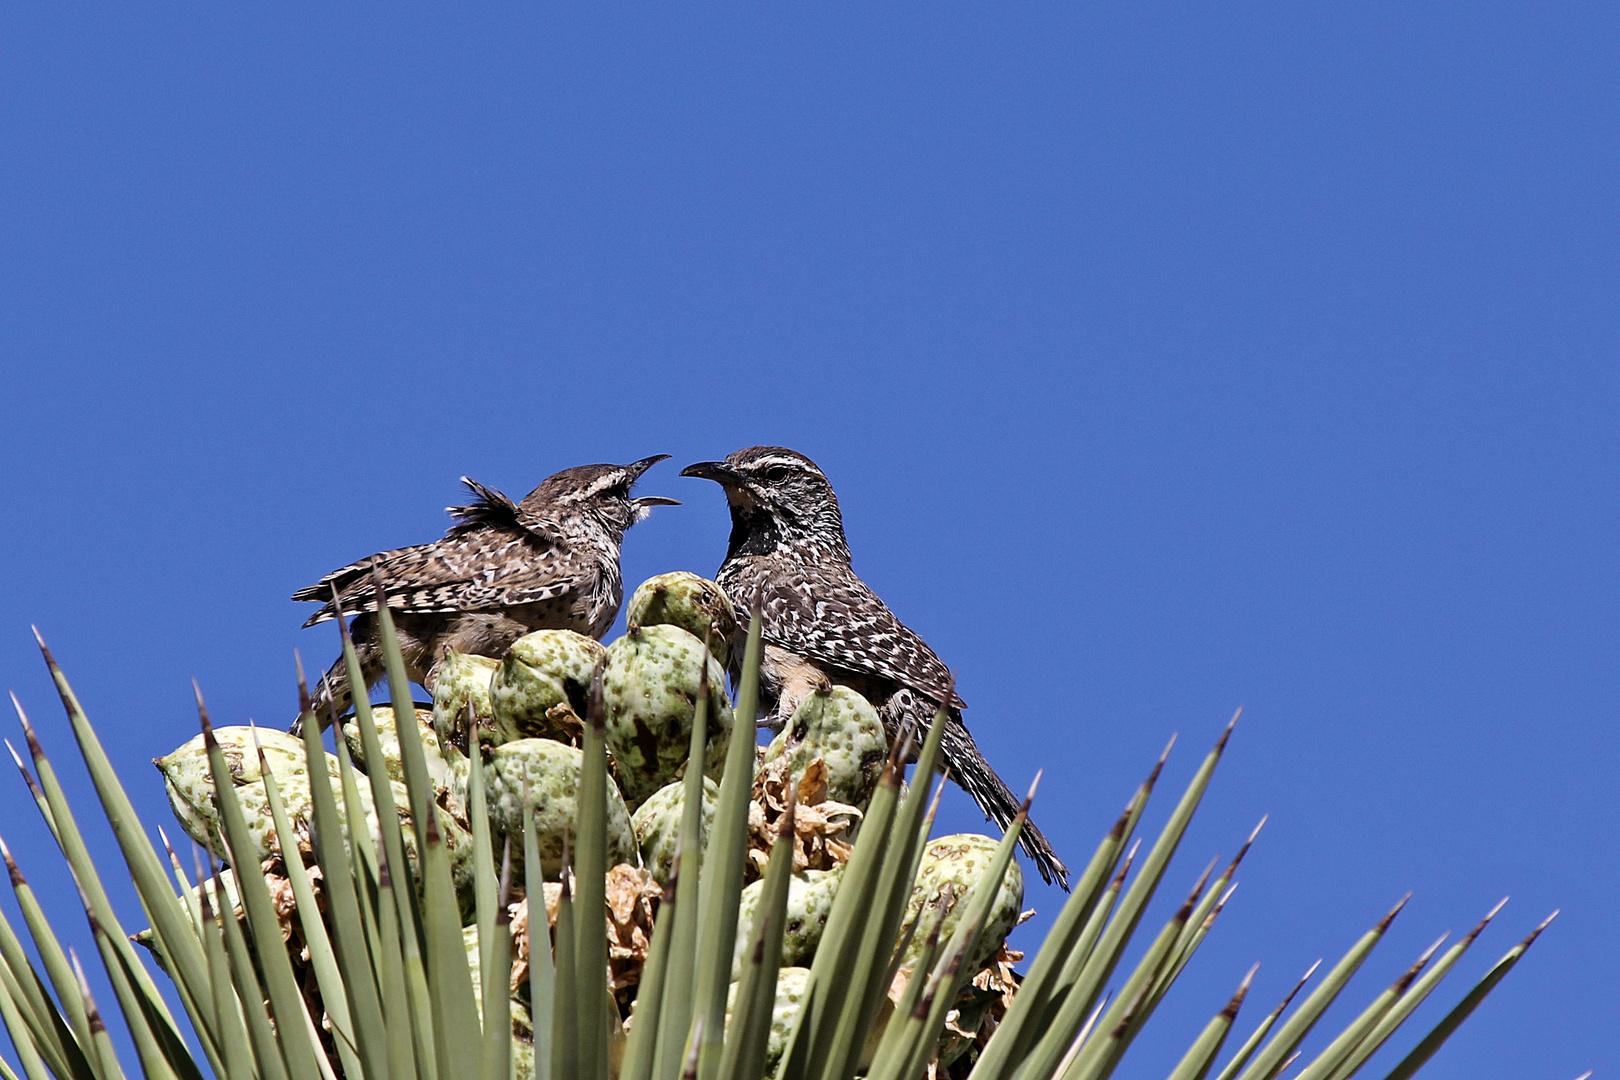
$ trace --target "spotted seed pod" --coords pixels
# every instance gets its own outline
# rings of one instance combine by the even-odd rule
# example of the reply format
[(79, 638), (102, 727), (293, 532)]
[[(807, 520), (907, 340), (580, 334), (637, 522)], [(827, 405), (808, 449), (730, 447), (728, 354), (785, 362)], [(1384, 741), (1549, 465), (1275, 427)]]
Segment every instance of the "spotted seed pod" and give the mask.
[[(221, 860), (227, 859), (213, 783), (201, 734), (155, 763), (163, 774), (170, 804), (186, 833)], [(290, 850), (279, 847), (251, 729), (244, 726), (215, 727), (214, 731), (233, 778), (233, 789), (259, 860)], [(262, 730), (256, 732), (296, 836), (291, 839), (302, 853), (309, 854), (313, 800), (302, 740), (286, 733)], [(471, 903), (473, 878), (473, 840), (464, 822), (449, 809), (447, 797), (439, 800), (438, 828), (450, 860), (453, 878), (464, 905)], [(402, 782), (388, 780), (413, 868), (416, 862), (416, 846), (407, 788)], [(356, 786), (362, 811), (365, 842), (374, 848), (380, 837), (370, 784), (363, 781)], [(351, 832), (342, 791), (338, 758), (328, 753), (323, 756), (339, 816)]]
[[(534, 1076), (534, 1035), (529, 1007), (515, 996), (509, 998), (512, 1029), (512, 1037), (510, 1041), (511, 1077), (518, 1078)], [(469, 925), (462, 930), (465, 951), (472, 983), (475, 1014), (482, 1017), (483, 1013), (482, 996), (481, 957), (477, 925)]]
[[(221, 860), (227, 859), (214, 786), (203, 737), (200, 733), (170, 754), (153, 760), (162, 774), (170, 805), (187, 834)], [(231, 773), (234, 791), (260, 860), (275, 852), (276, 832), (268, 802), (252, 727), (226, 726), (213, 729)], [(312, 797), (303, 741), (285, 732), (258, 729), (257, 737), (297, 836), (288, 840), (307, 846), (312, 808)], [(327, 754), (327, 771), (335, 791), (339, 790), (337, 759)], [(369, 817), (373, 815), (368, 792), (362, 791), (362, 802)]]
[[(632, 823), (644, 866), (660, 884), (667, 884), (669, 872), (679, 837), (684, 805), (684, 780), (676, 780), (659, 789), (638, 807), (632, 817)], [(715, 782), (706, 777), (703, 781), (703, 806), (701, 818), (706, 836), (712, 823), (719, 789)]]
[[(465, 793), (467, 758), (454, 746), (442, 747), (437, 736), (433, 713), (418, 708), (415, 713), (428, 776), (435, 789), (435, 799), (459, 821), (466, 822)], [(387, 772), (392, 780), (404, 783), (405, 777), (394, 710), (390, 706), (374, 705), (372, 713)], [(342, 720), (342, 731), (346, 746), (356, 767), (363, 771), (367, 768), (362, 736), (356, 718), (351, 714)]]
[[(841, 867), (835, 871), (808, 870), (793, 874), (789, 882), (781, 963), (785, 966), (809, 966), (823, 933), (841, 878)], [(764, 889), (765, 881), (760, 879), (743, 888), (738, 911), (738, 931), (731, 978), (738, 979), (753, 936), (752, 927)]]
[[(578, 837), (578, 790), (582, 759), (581, 751), (550, 739), (519, 739), (496, 748), (488, 757), (484, 766), (486, 801), (495, 849), (502, 849), (502, 839), (510, 836), (514, 876), (522, 869), (523, 843), (522, 820), (525, 795), (534, 809), (536, 837), (545, 877), (554, 880), (559, 876), (565, 833)], [(607, 844), (609, 865), (639, 863), (635, 839), (623, 797), (610, 776), (608, 784)]]
[(888, 752), (884, 728), (871, 704), (848, 687), (835, 685), (807, 695), (766, 750), (764, 760), (768, 763), (787, 754), (791, 774), (800, 776), (816, 757), (821, 757), (828, 769), (828, 795), (834, 800), (865, 808), (875, 788)]
[[(810, 971), (807, 967), (790, 966), (779, 969), (775, 1001), (772, 1011), (770, 1032), (768, 1036), (764, 1076), (769, 1077), (774, 1075), (785, 1050), (808, 986)], [(730, 1014), (740, 982), (732, 981), (728, 992), (727, 1019), (729, 1026)]]
[(481, 655), (462, 653), (448, 648), (434, 671), (432, 722), (439, 741), (465, 750), (469, 702), (477, 725), (481, 731), (491, 729), (494, 723), (491, 699), (491, 681), (499, 662)]
[(709, 684), (709, 713), (704, 772), (716, 779), (723, 765), (732, 725), (732, 711), (724, 690), (724, 671), (696, 637), (673, 625), (653, 625), (633, 629), (608, 647), (603, 686), (607, 746), (612, 752), (619, 782), (628, 803), (635, 807), (673, 778), (689, 756), (691, 728), (700, 685), (700, 665), (707, 665)]
[[(453, 880), (466, 914), (473, 899), (474, 878), (473, 845), (466, 810), (467, 759), (456, 747), (440, 745), (431, 711), (417, 708), (415, 715), (440, 833), (450, 860)], [(407, 855), (414, 870), (416, 865), (415, 836), (395, 714), (391, 706), (373, 705), (372, 712), (392, 796), (406, 842)], [(342, 721), (342, 733), (356, 770), (369, 771), (357, 720), (352, 714)], [(356, 785), (367, 808), (372, 844), (379, 842), (375, 816), (371, 809), (371, 786), (363, 779)], [(342, 809), (342, 794), (337, 792), (338, 806)], [(337, 769), (334, 757), (331, 767)]]
[[(438, 831), (447, 854), (462, 916), (464, 923), (475, 911), (476, 868), (473, 838), (468, 825), (445, 806), (442, 799), (433, 805)], [(418, 873), (416, 831), (410, 817), (409, 793), (404, 784), (391, 781), (391, 791), (400, 821), (407, 857), (414, 873)], [(373, 828), (372, 839), (374, 844), (380, 841), (379, 833)]]
[(701, 640), (707, 639), (711, 650), (723, 669), (729, 668), (734, 642), (738, 635), (739, 625), (735, 608), (718, 584), (685, 570), (655, 576), (642, 583), (631, 596), (626, 609), (627, 624), (633, 626), (672, 625), (685, 630)]
[[(954, 900), (941, 926), (940, 942), (948, 942), (965, 915), (972, 892), (988, 869), (998, 844), (994, 838), (976, 834), (955, 834), (933, 839), (925, 848), (907, 906), (904, 927), (918, 924), (902, 965), (909, 968), (918, 960), (948, 885)], [(979, 946), (969, 958), (965, 970), (976, 971), (997, 954), (1007, 935), (1017, 923), (1023, 899), (1023, 877), (1017, 860), (1011, 862), (998, 890), (979, 939)]]
[(605, 652), (604, 646), (588, 637), (568, 630), (541, 630), (525, 635), (514, 642), (495, 670), (489, 687), (494, 719), (492, 746), (523, 738), (547, 738), (566, 743), (578, 743), (586, 696), (595, 669)]

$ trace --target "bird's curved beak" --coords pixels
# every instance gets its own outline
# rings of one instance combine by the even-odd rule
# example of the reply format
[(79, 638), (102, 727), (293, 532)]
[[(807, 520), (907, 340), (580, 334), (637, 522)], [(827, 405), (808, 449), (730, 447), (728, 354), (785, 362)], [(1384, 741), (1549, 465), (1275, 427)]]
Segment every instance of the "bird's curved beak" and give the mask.
[(723, 462), (715, 461), (693, 463), (685, 468), (679, 474), (684, 477), (693, 477), (711, 480), (729, 488), (739, 488), (747, 485), (747, 480), (743, 475)]
[(654, 465), (669, 458), (669, 454), (661, 454), (652, 456), (621, 466), (628, 474), (632, 483), (639, 479), (642, 475)]
[(643, 496), (630, 499), (633, 515), (632, 525), (643, 521), (651, 514), (653, 507), (657, 506), (680, 505), (679, 501), (672, 498), (657, 496)]

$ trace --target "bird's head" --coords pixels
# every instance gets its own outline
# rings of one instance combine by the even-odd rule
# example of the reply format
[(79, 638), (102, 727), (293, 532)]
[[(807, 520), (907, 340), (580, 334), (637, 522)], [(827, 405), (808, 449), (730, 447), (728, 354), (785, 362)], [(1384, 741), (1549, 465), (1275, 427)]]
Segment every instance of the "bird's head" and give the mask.
[(670, 455), (655, 455), (623, 465), (605, 464), (584, 465), (563, 470), (546, 479), (522, 501), (522, 508), (538, 512), (591, 519), (617, 537), (621, 537), (628, 528), (647, 517), (655, 505), (679, 505), (678, 500), (659, 496), (631, 497), (631, 488), (648, 469)]
[(765, 554), (785, 546), (847, 560), (849, 556), (837, 499), (824, 473), (812, 460), (794, 450), (769, 446), (755, 446), (735, 452), (722, 461), (699, 462), (685, 468), (680, 474), (719, 482), (726, 494), (733, 520), (730, 554)]

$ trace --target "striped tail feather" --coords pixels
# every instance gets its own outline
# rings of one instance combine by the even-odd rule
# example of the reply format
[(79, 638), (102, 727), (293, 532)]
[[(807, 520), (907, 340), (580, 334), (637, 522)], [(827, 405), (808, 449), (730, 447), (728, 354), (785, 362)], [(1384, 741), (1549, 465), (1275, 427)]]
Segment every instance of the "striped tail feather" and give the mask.
[[(941, 750), (952, 780), (971, 796), (982, 811), (1004, 831), (1011, 823), (1022, 802), (1007, 786), (985, 759), (961, 719), (959, 711), (952, 709), (943, 735)], [(1021, 833), (1020, 845), (1032, 861), (1045, 882), (1058, 885), (1067, 891), (1068, 869), (1033, 820), (1026, 820)]]

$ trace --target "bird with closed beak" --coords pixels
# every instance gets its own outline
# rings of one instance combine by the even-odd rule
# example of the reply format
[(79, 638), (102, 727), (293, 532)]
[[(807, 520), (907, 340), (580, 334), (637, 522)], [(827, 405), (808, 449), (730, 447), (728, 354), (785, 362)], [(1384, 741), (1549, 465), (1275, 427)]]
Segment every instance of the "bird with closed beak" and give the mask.
[[(761, 693), (777, 724), (785, 721), (808, 693), (829, 683), (844, 685), (865, 697), (879, 712), (892, 739), (907, 722), (924, 730), (939, 707), (948, 711), (941, 752), (950, 775), (1001, 828), (1009, 825), (1021, 804), (981, 754), (960, 716), (965, 704), (956, 693), (951, 672), (921, 638), (901, 622), (853, 570), (838, 501), (823, 471), (805, 455), (780, 447), (758, 446), (737, 451), (724, 460), (691, 464), (680, 474), (718, 482), (727, 496), (732, 521), (729, 548), (716, 580), (742, 610), (757, 606), (762, 618)], [(1021, 844), (1047, 882), (1066, 886), (1067, 869), (1032, 820), (1022, 829)]]
[[(473, 498), (469, 504), (447, 508), (456, 522), (441, 540), (387, 551), (348, 564), (293, 594), (293, 600), (321, 602), (323, 606), (303, 625), (311, 626), (341, 615), (353, 617), (351, 632), (368, 688), (382, 678), (384, 661), (376, 624), (379, 590), (393, 615), (409, 678), (431, 690), (435, 669), (447, 650), (498, 657), (521, 635), (540, 629), (567, 629), (598, 639), (611, 628), (624, 597), (619, 556), (624, 533), (659, 505), (679, 505), (677, 500), (656, 496), (631, 497), (631, 488), (651, 466), (669, 457), (659, 454), (623, 465), (599, 464), (569, 468), (550, 476), (520, 501), (464, 477)], [(315, 697), (315, 714), (325, 725), (332, 711), (346, 711), (354, 696), (341, 655), (328, 671)]]

